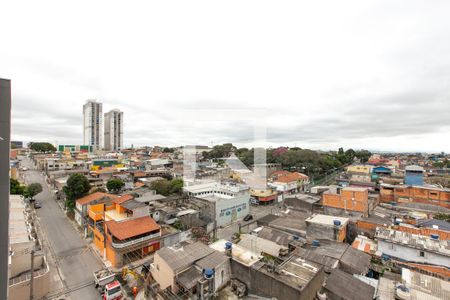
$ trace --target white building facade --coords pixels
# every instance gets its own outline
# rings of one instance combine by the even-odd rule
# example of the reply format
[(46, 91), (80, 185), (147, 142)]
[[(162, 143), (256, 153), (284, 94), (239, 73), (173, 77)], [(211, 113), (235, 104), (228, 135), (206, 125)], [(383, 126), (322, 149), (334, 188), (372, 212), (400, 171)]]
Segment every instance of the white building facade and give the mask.
[(249, 213), (249, 201), (250, 195), (248, 186), (241, 184), (212, 182), (210, 183), (202, 184), (184, 187), (184, 191), (191, 197), (191, 200), (195, 201), (195, 199), (202, 201), (206, 205), (205, 210), (213, 218), (216, 223), (216, 226), (225, 226), (243, 218)]
[(105, 150), (110, 151), (120, 151), (123, 147), (123, 112), (117, 109), (113, 109), (104, 115), (105, 126), (104, 129), (104, 144)]
[(93, 146), (94, 150), (99, 150), (103, 149), (103, 124), (102, 103), (98, 102), (95, 100), (88, 100), (86, 104), (83, 107), (83, 144)]
[(450, 269), (450, 246), (446, 240), (434, 239), (430, 237), (412, 234), (389, 229), (377, 228), (376, 237), (378, 241), (378, 252), (410, 262), (430, 264), (444, 266)]

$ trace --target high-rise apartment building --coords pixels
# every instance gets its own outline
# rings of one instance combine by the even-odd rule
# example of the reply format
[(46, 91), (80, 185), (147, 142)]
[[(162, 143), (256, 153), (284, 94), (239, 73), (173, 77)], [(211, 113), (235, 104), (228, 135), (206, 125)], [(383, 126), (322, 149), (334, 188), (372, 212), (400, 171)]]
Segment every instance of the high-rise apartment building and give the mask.
[(104, 115), (105, 123), (104, 134), (105, 150), (112, 151), (120, 151), (123, 147), (123, 112), (117, 109), (113, 109)]
[(86, 104), (83, 107), (83, 131), (84, 135), (83, 136), (84, 145), (91, 145), (96, 150), (101, 150), (103, 147), (103, 124), (102, 103), (100, 103), (95, 100), (88, 100)]

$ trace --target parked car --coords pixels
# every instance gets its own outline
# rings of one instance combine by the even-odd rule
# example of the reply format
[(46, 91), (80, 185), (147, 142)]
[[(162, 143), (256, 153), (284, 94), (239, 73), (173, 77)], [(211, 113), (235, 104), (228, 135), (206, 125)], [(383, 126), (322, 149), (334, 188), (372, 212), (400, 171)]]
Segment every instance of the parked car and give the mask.
[(37, 209), (41, 208), (42, 207), (40, 202), (36, 200), (35, 199), (33, 206), (34, 204), (34, 208)]
[(253, 220), (253, 216), (250, 214), (249, 214), (245, 216), (243, 220), (247, 222), (248, 221)]

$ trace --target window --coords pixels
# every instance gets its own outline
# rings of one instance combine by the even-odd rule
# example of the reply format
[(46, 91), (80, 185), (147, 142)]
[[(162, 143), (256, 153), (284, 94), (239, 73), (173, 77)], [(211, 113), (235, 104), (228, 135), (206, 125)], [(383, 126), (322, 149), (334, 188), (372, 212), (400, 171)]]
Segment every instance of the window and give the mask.
[(156, 268), (159, 272), (159, 266), (160, 265), (156, 264)]
[(425, 257), (425, 255), (424, 251), (420, 251), (419, 255), (420, 253), (420, 257)]

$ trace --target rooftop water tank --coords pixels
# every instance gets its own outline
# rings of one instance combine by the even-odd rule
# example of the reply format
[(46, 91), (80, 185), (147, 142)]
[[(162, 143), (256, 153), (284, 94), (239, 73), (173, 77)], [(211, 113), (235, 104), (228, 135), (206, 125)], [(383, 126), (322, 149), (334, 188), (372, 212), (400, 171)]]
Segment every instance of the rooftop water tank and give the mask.
[(340, 226), (341, 225), (341, 221), (339, 220), (333, 220), (334, 227), (335, 226)]
[(209, 268), (206, 269), (205, 268), (203, 274), (205, 279), (212, 279), (214, 275), (214, 270)]
[(232, 248), (232, 242), (229, 242), (229, 241), (225, 243), (225, 249), (227, 250), (231, 250)]
[(431, 239), (435, 240), (439, 240), (439, 235), (437, 234), (431, 234)]
[(312, 246), (315, 247), (319, 247), (320, 245), (320, 241), (318, 240), (313, 240), (312, 242)]

